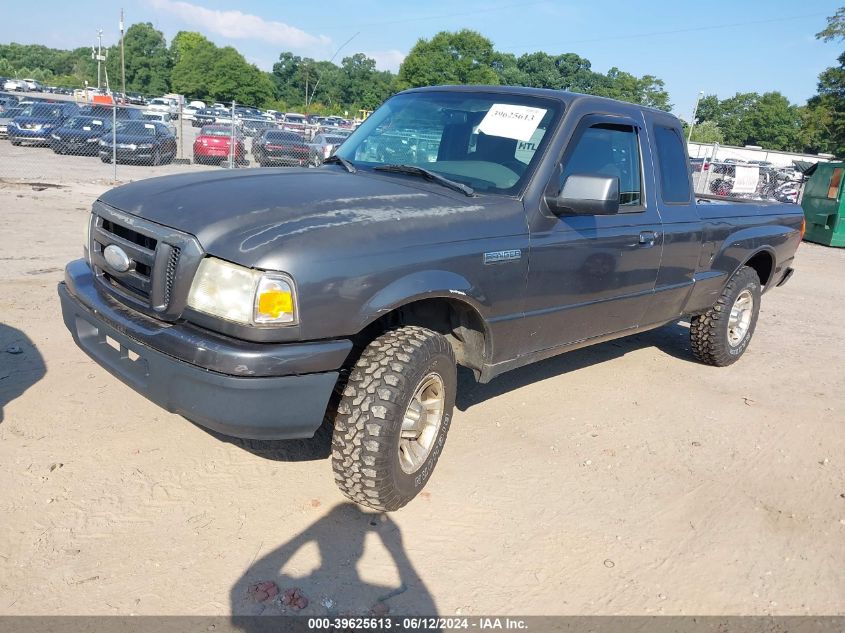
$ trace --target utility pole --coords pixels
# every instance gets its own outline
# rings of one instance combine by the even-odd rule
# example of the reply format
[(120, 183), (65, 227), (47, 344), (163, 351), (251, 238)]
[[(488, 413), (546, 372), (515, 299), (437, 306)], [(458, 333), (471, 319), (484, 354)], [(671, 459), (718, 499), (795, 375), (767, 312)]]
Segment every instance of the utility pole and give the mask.
[(126, 98), (125, 71), (124, 44), (124, 15), (123, 10), (121, 7), (120, 22), (120, 39), (121, 61), (121, 91), (124, 101)]
[(697, 114), (697, 110), (701, 99), (704, 95), (704, 91), (700, 91), (697, 97), (692, 115), (692, 118), (690, 122), (689, 128), (688, 139), (688, 144), (691, 140), (691, 137), (694, 125), (695, 125), (695, 119)]
[(96, 57), (97, 61), (98, 80), (97, 84), (98, 92), (101, 88), (101, 63), (104, 59), (102, 55), (102, 36), (103, 32), (102, 29), (98, 29), (98, 49)]

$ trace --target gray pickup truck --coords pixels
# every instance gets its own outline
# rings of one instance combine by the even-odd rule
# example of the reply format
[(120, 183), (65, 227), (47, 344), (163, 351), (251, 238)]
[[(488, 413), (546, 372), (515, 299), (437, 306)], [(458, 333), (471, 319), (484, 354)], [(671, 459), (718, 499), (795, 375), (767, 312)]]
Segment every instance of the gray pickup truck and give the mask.
[(248, 439), (310, 438), (324, 423), (332, 428), (332, 461), (337, 485), (351, 500), (382, 510), (395, 510), (410, 501), (427, 482), (442, 450), (453, 415), (457, 364), (470, 368), (481, 383), (528, 363), (689, 317), (693, 354), (704, 363), (724, 367), (742, 356), (754, 332), (763, 292), (787, 282), (803, 230), (801, 209), (793, 205), (695, 200), (680, 122), (664, 112), (596, 97), (537, 89), (451, 86), (410, 90), (392, 97), (357, 129), (323, 167), (196, 172), (139, 181), (109, 191), (93, 204), (83, 258), (69, 263), (59, 290), (65, 322), (77, 344), (108, 371), (162, 407), (218, 432)]

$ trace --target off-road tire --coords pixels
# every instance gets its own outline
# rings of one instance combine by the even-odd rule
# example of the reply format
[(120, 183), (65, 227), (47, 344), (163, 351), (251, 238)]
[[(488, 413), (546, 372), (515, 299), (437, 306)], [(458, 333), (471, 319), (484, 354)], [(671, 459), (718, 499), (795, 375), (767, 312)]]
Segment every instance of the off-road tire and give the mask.
[[(733, 364), (744, 354), (753, 335), (760, 310), (761, 284), (756, 271), (750, 267), (744, 266), (737, 271), (729, 281), (715, 304), (703, 314), (693, 317), (690, 324), (690, 336), (692, 352), (696, 359), (705, 364), (722, 367)], [(728, 334), (729, 321), (731, 309), (739, 295), (746, 289), (750, 290), (753, 300), (753, 305), (750, 325), (742, 340), (735, 347), (729, 343)]]
[[(350, 372), (337, 407), (332, 442), (332, 463), (336, 482), (342, 493), (354, 502), (382, 511), (396, 510), (408, 503), (420, 492), (430, 477), (442, 450), (451, 421), (457, 388), (456, 361), (451, 345), (442, 335), (422, 327), (406, 326), (383, 334), (367, 346)], [(416, 471), (410, 474), (403, 471), (399, 458), (399, 445), (402, 423), (409, 404), (421, 382), (433, 372), (438, 373), (443, 382), (445, 397), (442, 419), (429, 455)]]

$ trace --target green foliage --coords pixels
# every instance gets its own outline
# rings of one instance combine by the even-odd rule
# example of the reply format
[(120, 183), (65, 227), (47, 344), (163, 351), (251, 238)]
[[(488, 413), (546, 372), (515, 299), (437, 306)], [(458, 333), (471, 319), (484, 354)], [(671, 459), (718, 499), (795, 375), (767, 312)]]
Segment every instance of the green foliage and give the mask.
[(431, 40), (419, 39), (401, 65), (399, 72), (399, 83), (401, 87), (414, 87), (432, 85), (457, 84), (499, 84), (499, 77), (493, 65), (497, 58), (491, 41), (474, 31), (466, 29), (456, 32), (438, 32)]
[(845, 7), (840, 7), (833, 16), (827, 18), (828, 23), (826, 28), (815, 35), (816, 39), (821, 39), (825, 42), (830, 42), (839, 39), (845, 39)]
[[(171, 56), (162, 33), (154, 28), (151, 23), (137, 23), (130, 26), (125, 33), (124, 38), (126, 91), (152, 95), (160, 95), (168, 92), (170, 87)], [(121, 80), (120, 57), (120, 48), (118, 44), (108, 48), (107, 70), (111, 89), (120, 90)]]
[(273, 85), (270, 77), (255, 66), (247, 63), (241, 54), (235, 49), (231, 47), (224, 47), (215, 53), (216, 60), (207, 73), (209, 97), (215, 100), (226, 102), (235, 101), (242, 104), (262, 106), (273, 98)]
[(709, 95), (700, 100), (696, 118), (697, 126), (710, 122), (723, 133), (723, 142), (729, 145), (759, 145), (768, 149), (795, 151), (800, 148), (802, 116), (798, 107), (790, 103), (787, 98), (777, 92), (770, 92), (762, 95), (755, 93), (738, 93), (732, 97), (720, 101), (715, 95)]
[(188, 95), (199, 100), (207, 100), (211, 95), (209, 81), (209, 71), (215, 64), (217, 57), (217, 47), (200, 33), (180, 31), (171, 41), (170, 54), (173, 64), (170, 79), (171, 87), (174, 93)]
[[(723, 144), (725, 142), (724, 138), (724, 134), (717, 124), (713, 121), (706, 121), (695, 126), (692, 132), (691, 140), (695, 142), (710, 144), (717, 143)], [(685, 129), (685, 135), (689, 131)]]

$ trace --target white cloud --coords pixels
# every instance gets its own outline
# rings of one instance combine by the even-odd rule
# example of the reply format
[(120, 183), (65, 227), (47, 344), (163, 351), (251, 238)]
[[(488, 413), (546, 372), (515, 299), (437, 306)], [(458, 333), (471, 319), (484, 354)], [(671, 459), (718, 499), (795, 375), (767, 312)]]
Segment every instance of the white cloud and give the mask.
[(363, 52), (368, 57), (374, 59), (379, 70), (388, 70), (396, 73), (407, 54), (395, 49), (391, 49), (384, 51), (377, 51)]
[(298, 49), (329, 46), (331, 39), (322, 35), (313, 35), (297, 28), (281, 22), (266, 20), (258, 16), (235, 10), (214, 10), (179, 0), (148, 0), (150, 5), (154, 8), (174, 15), (186, 23), (227, 38), (259, 40)]

